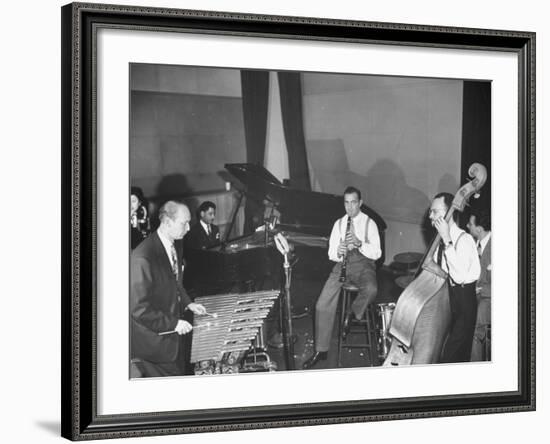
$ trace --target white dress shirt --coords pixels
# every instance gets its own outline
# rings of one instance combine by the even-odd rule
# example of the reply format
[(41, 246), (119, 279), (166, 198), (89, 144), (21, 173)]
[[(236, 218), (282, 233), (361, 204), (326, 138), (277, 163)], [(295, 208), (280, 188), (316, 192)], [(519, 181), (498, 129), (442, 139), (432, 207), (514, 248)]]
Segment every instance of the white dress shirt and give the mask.
[[(454, 223), (450, 223), (450, 236), (453, 245), (445, 248), (442, 261), (441, 268), (450, 275), (453, 282), (457, 284), (468, 284), (474, 282), (479, 278), (481, 270), (478, 253), (476, 244), (472, 236), (461, 229)], [(437, 261), (437, 257), (438, 249), (442, 247), (440, 245), (434, 253), (434, 261)]]
[[(379, 234), (376, 222), (360, 211), (352, 220), (353, 229), (356, 236), (362, 243), (358, 251), (369, 259), (376, 260), (380, 258), (382, 253), (381, 251)], [(343, 258), (338, 256), (338, 247), (341, 241), (345, 240), (348, 216), (347, 214), (335, 222), (330, 237), (328, 255), (330, 260), (336, 262), (342, 262)]]

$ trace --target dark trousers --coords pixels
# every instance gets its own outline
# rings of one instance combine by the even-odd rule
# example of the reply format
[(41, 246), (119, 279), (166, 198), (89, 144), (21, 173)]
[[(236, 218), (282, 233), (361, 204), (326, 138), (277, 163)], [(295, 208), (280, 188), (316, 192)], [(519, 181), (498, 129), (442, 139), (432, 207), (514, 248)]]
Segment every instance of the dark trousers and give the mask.
[(449, 295), (451, 315), (451, 321), (450, 330), (444, 348), (441, 359), (441, 363), (464, 362), (470, 362), (472, 343), (476, 323), (477, 309), (477, 301), (475, 291), (475, 282), (468, 284), (462, 285), (449, 286)]
[[(180, 376), (193, 374), (193, 370), (189, 362), (189, 358), (191, 353), (191, 332), (179, 338), (178, 351), (176, 360), (172, 362), (154, 362), (138, 358), (131, 359), (130, 368), (130, 378), (136, 378), (153, 377)], [(193, 323), (189, 316), (186, 320)]]
[(489, 339), (487, 337), (487, 327), (491, 325), (491, 297), (482, 297), (478, 295), (478, 303), (476, 324), (472, 346), (471, 360), (472, 362), (476, 361), (489, 360), (489, 357), (485, 355), (486, 344)]

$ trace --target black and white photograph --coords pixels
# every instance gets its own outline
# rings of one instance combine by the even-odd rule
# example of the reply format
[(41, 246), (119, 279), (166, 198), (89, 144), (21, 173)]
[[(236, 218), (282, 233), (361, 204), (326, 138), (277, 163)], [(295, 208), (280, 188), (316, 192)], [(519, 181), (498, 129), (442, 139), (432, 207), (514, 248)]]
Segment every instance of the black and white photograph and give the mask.
[[(457, 18), (452, 24), (427, 20), (424, 25), (372, 15), (341, 16), (306, 8), (293, 17), (272, 9), (196, 10), (147, 5), (72, 4), (61, 7), (61, 436), (71, 440), (151, 437), (158, 435), (233, 435), (249, 429), (281, 442), (296, 432), (326, 427), (343, 430), (355, 423), (368, 423), (368, 439), (378, 439), (414, 419), (412, 429), (443, 420), (455, 429), (470, 421), (484, 423), (497, 413), (531, 413), (536, 409), (535, 274), (535, 33), (532, 28)], [(463, 427), (485, 440), (490, 433)]]
[(550, 418), (550, 384), (545, 384), (550, 336), (548, 282), (550, 161), (547, 148), (550, 89), (545, 85), (550, 58), (550, 9), (536, 1), (465, 0), (451, 5), (433, 0), (376, 2), (309, 0), (128, 0), (104, 1), (34, 0), (4, 3), (2, 28), (2, 260), (2, 442), (53, 444), (72, 441), (157, 444), (330, 443), (364, 441), (461, 444), (542, 441)]
[(129, 64), (129, 206), (130, 212), (129, 377), (136, 378), (339, 369), (343, 368), (491, 362), (491, 80), (250, 69), (133, 63)]

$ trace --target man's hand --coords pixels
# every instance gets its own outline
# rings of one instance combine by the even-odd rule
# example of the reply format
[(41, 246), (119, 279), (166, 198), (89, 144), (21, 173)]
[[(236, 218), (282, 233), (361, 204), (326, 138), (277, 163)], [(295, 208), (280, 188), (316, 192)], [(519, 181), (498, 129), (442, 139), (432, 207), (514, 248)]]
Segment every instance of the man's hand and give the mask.
[(345, 255), (347, 250), (347, 246), (345, 241), (341, 241), (338, 247), (337, 253), (338, 251), (338, 256), (340, 256), (340, 257)]
[(206, 314), (206, 310), (204, 306), (202, 304), (194, 303), (195, 302), (188, 304), (187, 308), (195, 314), (199, 315), (203, 315)]
[[(355, 234), (354, 230), (352, 229), (347, 233), (346, 238), (346, 242), (348, 245), (348, 250), (352, 250), (354, 248), (358, 248), (361, 246), (362, 242), (359, 240)], [(351, 248), (349, 247), (350, 243), (353, 247)]]
[(175, 330), (179, 335), (183, 335), (188, 333), (193, 329), (192, 325), (188, 322), (184, 320), (180, 319), (177, 324), (175, 328)]
[(436, 220), (435, 220), (433, 224), (435, 228), (436, 228), (442, 239), (445, 244), (447, 244), (451, 241), (449, 225), (444, 218), (440, 218)]

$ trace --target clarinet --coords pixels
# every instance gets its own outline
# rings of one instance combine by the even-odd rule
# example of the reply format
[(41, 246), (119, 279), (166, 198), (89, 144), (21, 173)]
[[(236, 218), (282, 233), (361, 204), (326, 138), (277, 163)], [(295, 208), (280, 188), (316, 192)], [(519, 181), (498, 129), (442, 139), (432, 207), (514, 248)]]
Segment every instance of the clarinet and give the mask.
[[(346, 279), (347, 258), (347, 249), (346, 252), (343, 258), (341, 269), (341, 270), (339, 281), (343, 283)], [(351, 217), (348, 216), (348, 220), (347, 222), (345, 238), (347, 239), (347, 237), (350, 231), (351, 225)]]

